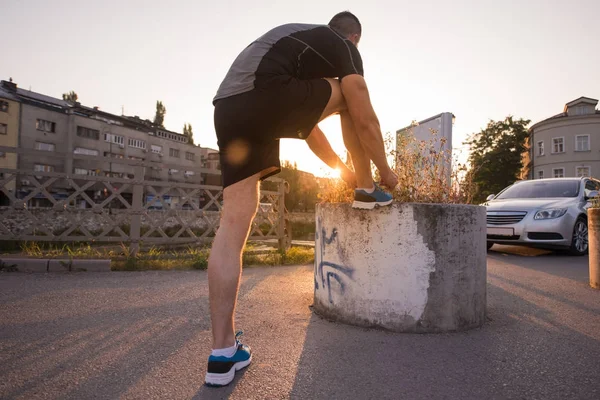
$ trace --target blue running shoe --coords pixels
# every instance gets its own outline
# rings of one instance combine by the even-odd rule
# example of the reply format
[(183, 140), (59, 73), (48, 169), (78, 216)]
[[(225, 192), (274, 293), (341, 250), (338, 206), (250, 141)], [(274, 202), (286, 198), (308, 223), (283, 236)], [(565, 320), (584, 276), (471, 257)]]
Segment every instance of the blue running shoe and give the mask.
[(205, 379), (205, 383), (207, 386), (216, 387), (226, 386), (233, 381), (236, 371), (240, 370), (248, 366), (252, 360), (252, 356), (250, 347), (241, 343), (238, 339), (244, 332), (240, 331), (236, 335), (236, 341), (237, 349), (235, 353), (232, 357), (215, 356), (211, 355), (208, 360), (208, 366)]
[(386, 206), (392, 203), (393, 199), (392, 195), (385, 192), (376, 184), (374, 184), (375, 189), (372, 193), (368, 193), (363, 190), (355, 189), (354, 197), (354, 201), (352, 205), (353, 208), (366, 209), (373, 209), (377, 206)]

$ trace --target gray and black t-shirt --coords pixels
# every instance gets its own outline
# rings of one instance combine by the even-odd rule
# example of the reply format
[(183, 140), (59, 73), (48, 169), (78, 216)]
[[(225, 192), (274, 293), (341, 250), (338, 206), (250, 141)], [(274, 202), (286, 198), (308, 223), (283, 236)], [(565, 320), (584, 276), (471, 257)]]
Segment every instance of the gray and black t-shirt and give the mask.
[(354, 44), (326, 25), (298, 24), (286, 24), (273, 29), (252, 43), (240, 53), (230, 68), (213, 101), (253, 90), (258, 82), (277, 76), (286, 75), (301, 79), (330, 78), (342, 78), (351, 74), (364, 74), (361, 56)]

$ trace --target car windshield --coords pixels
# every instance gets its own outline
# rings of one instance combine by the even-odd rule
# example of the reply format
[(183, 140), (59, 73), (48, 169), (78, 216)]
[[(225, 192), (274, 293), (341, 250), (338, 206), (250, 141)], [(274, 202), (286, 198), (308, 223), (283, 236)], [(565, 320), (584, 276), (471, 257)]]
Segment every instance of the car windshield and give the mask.
[(495, 199), (507, 199), (530, 198), (550, 198), (573, 197), (579, 196), (580, 181), (571, 180), (537, 181), (533, 181), (521, 182), (509, 187), (498, 195)]

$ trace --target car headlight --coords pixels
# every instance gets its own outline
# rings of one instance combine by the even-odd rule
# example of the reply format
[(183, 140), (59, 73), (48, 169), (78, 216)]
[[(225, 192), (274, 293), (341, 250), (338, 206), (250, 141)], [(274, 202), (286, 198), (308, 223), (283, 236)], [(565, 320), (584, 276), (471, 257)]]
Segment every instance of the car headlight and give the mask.
[(563, 208), (561, 209), (553, 209), (541, 210), (536, 213), (534, 217), (535, 220), (540, 220), (553, 219), (561, 217), (567, 212), (567, 208)]

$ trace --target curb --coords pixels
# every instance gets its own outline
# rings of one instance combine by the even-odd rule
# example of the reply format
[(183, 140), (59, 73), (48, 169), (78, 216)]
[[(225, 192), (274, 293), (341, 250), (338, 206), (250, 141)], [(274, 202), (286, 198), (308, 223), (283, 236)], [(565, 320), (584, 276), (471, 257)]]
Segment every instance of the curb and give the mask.
[[(55, 272), (69, 272), (69, 259), (63, 259), (59, 258), (55, 259), (41, 258), (42, 259), (24, 258), (2, 258), (2, 260), (5, 264), (17, 266), (19, 272), (34, 272), (38, 273)], [(111, 270), (110, 265), (112, 260), (108, 259), (73, 259), (70, 270), (72, 272), (110, 272)]]

